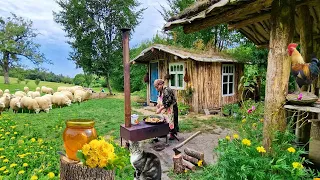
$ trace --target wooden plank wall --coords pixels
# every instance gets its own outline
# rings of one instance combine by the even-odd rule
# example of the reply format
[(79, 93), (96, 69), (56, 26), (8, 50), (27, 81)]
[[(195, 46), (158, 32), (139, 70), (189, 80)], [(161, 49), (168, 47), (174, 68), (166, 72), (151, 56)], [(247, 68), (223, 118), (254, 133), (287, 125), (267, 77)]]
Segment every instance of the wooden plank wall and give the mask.
[[(201, 62), (190, 60), (192, 59), (184, 60), (179, 58), (176, 60), (174, 59), (174, 55), (162, 52), (158, 52), (155, 58), (157, 58), (159, 62), (159, 78), (164, 79), (165, 81), (165, 85), (168, 86), (168, 80), (165, 80), (165, 76), (168, 72), (169, 63), (176, 62), (185, 62), (185, 67), (187, 67), (190, 78), (190, 82), (185, 86), (192, 86), (194, 89), (193, 97), (190, 105), (192, 109), (190, 109), (196, 113), (202, 113), (204, 109), (210, 109), (219, 108), (226, 104), (235, 103), (240, 100), (240, 94), (242, 94), (238, 92), (238, 83), (243, 73), (243, 65), (239, 64), (236, 64), (235, 69), (236, 73), (235, 78), (235, 94), (232, 96), (222, 97), (221, 74), (221, 63), (217, 63)], [(180, 95), (180, 90), (174, 90), (178, 101), (182, 102), (183, 100)], [(150, 92), (148, 88), (147, 92), (149, 97)], [(153, 82), (150, 83), (153, 85)]]

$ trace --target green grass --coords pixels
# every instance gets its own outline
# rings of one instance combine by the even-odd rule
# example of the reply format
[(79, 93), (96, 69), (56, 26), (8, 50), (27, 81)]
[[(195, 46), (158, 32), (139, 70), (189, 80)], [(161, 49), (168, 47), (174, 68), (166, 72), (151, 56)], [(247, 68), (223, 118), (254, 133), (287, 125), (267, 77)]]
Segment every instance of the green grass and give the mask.
[(36, 87), (46, 86), (47, 87), (53, 88), (54, 91), (56, 91), (58, 86), (75, 86), (72, 84), (56, 83), (54, 82), (40, 81), (39, 85), (37, 86), (34, 81), (35, 80), (29, 80), (28, 84), (25, 84), (25, 81), (23, 81), (18, 84), (17, 82), (17, 78), (9, 78), (10, 82), (10, 84), (4, 84), (4, 77), (2, 76), (0, 76), (0, 90), (1, 88), (4, 92), (5, 89), (9, 89), (11, 93), (13, 93), (17, 90), (23, 90), (25, 86), (30, 87), (28, 88), (32, 91), (35, 91)]
[[(40, 179), (45, 177), (50, 172), (54, 172), (56, 175), (59, 174), (59, 155), (55, 152), (59, 151), (63, 151), (63, 142), (62, 135), (65, 128), (65, 121), (69, 119), (78, 118), (92, 119), (95, 120), (95, 127), (99, 136), (109, 135), (119, 139), (120, 124), (124, 122), (124, 102), (122, 99), (110, 98), (108, 99), (101, 99), (84, 102), (79, 105), (75, 104), (69, 107), (60, 108), (56, 108), (47, 113), (34, 114), (24, 113), (13, 114), (11, 110), (8, 112), (4, 112), (0, 120), (0, 130), (3, 129), (0, 133), (3, 139), (0, 139), (0, 148), (4, 148), (4, 152), (0, 150), (1, 156), (5, 156), (9, 159), (9, 163), (4, 163), (2, 158), (0, 161), (0, 168), (6, 166), (9, 171), (7, 175), (0, 171), (0, 180), (2, 175), (6, 179), (29, 179), (33, 175), (37, 175)], [(127, 167), (116, 175), (117, 179), (132, 179), (133, 170), (129, 162), (128, 158)], [(22, 163), (28, 163), (30, 168), (25, 168), (25, 174), (21, 175), (17, 175), (18, 170), (21, 170)], [(37, 139), (43, 139), (45, 143), (44, 143), (42, 148), (37, 143), (33, 144), (29, 141), (33, 138)], [(32, 154), (29, 158), (21, 159), (16, 155), (26, 153), (25, 151), (30, 151)], [(8, 168), (12, 162), (18, 164), (17, 168)], [(22, 145), (17, 143), (21, 140), (25, 141)], [(16, 129), (11, 129), (10, 126), (16, 126)], [(10, 135), (5, 135), (5, 132), (10, 132)], [(14, 131), (19, 134), (13, 135)], [(15, 136), (15, 139), (9, 139), (14, 136)], [(43, 152), (43, 154), (36, 154), (36, 152), (40, 153)]]

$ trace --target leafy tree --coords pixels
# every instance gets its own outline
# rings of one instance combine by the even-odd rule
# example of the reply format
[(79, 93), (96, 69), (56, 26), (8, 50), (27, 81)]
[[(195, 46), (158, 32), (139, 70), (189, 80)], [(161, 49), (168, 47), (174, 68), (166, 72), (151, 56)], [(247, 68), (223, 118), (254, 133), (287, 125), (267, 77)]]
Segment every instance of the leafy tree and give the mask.
[(76, 0), (58, 0), (57, 2), (62, 9), (59, 13), (54, 13), (55, 21), (63, 25), (68, 37), (72, 39), (69, 43), (74, 51), (70, 55), (70, 59), (74, 61), (78, 67), (82, 67), (85, 72), (89, 72), (106, 78), (107, 84), (110, 93), (112, 93), (112, 89), (110, 83), (110, 78), (112, 77), (113, 69), (121, 62), (122, 56), (122, 49), (120, 29), (124, 27), (134, 29), (138, 24), (144, 9), (138, 9), (139, 3), (135, 0), (98, 0), (94, 1)]
[(87, 72), (84, 72), (84, 77), (86, 85), (86, 86), (90, 87), (90, 85), (91, 85), (94, 78), (95, 77), (91, 74)]
[(83, 85), (85, 82), (85, 78), (83, 74), (78, 74), (74, 77), (73, 82), (75, 85)]
[(39, 50), (40, 45), (34, 42), (34, 38), (38, 35), (32, 27), (32, 21), (27, 21), (22, 18), (12, 14), (12, 17), (8, 17), (7, 19), (0, 17), (0, 54), (2, 57), (0, 61), (0, 66), (2, 67), (4, 75), (4, 83), (9, 85), (9, 68), (19, 65), (21, 58), (19, 57), (25, 57), (35, 64), (38, 65), (43, 62), (49, 62)]
[(40, 79), (36, 79), (35, 82), (36, 85), (38, 86), (39, 85), (41, 80)]

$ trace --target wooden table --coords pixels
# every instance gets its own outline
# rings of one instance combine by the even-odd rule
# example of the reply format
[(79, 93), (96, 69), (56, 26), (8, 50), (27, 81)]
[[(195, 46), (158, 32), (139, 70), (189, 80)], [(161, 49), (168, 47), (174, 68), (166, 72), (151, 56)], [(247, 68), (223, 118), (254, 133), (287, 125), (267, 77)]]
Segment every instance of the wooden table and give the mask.
[(143, 121), (140, 122), (140, 123), (136, 125), (132, 125), (132, 126), (127, 128), (124, 124), (120, 125), (120, 129), (121, 147), (122, 145), (122, 138), (133, 141), (139, 141), (156, 137), (166, 136), (166, 143), (167, 141), (167, 135), (169, 132), (169, 125), (167, 122), (159, 124), (147, 124)]

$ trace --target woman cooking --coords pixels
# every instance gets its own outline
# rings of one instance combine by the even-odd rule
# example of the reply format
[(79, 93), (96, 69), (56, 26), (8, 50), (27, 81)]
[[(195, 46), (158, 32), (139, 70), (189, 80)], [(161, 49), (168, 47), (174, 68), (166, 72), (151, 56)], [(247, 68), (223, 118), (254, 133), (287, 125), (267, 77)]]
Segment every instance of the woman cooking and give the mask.
[(156, 112), (157, 114), (164, 113), (165, 117), (166, 117), (169, 124), (170, 130), (170, 135), (169, 140), (173, 140), (175, 135), (179, 132), (178, 117), (178, 108), (175, 96), (173, 91), (171, 88), (164, 86), (164, 80), (160, 79), (158, 79), (154, 81), (154, 86), (159, 93), (159, 95), (157, 101), (157, 108)]

